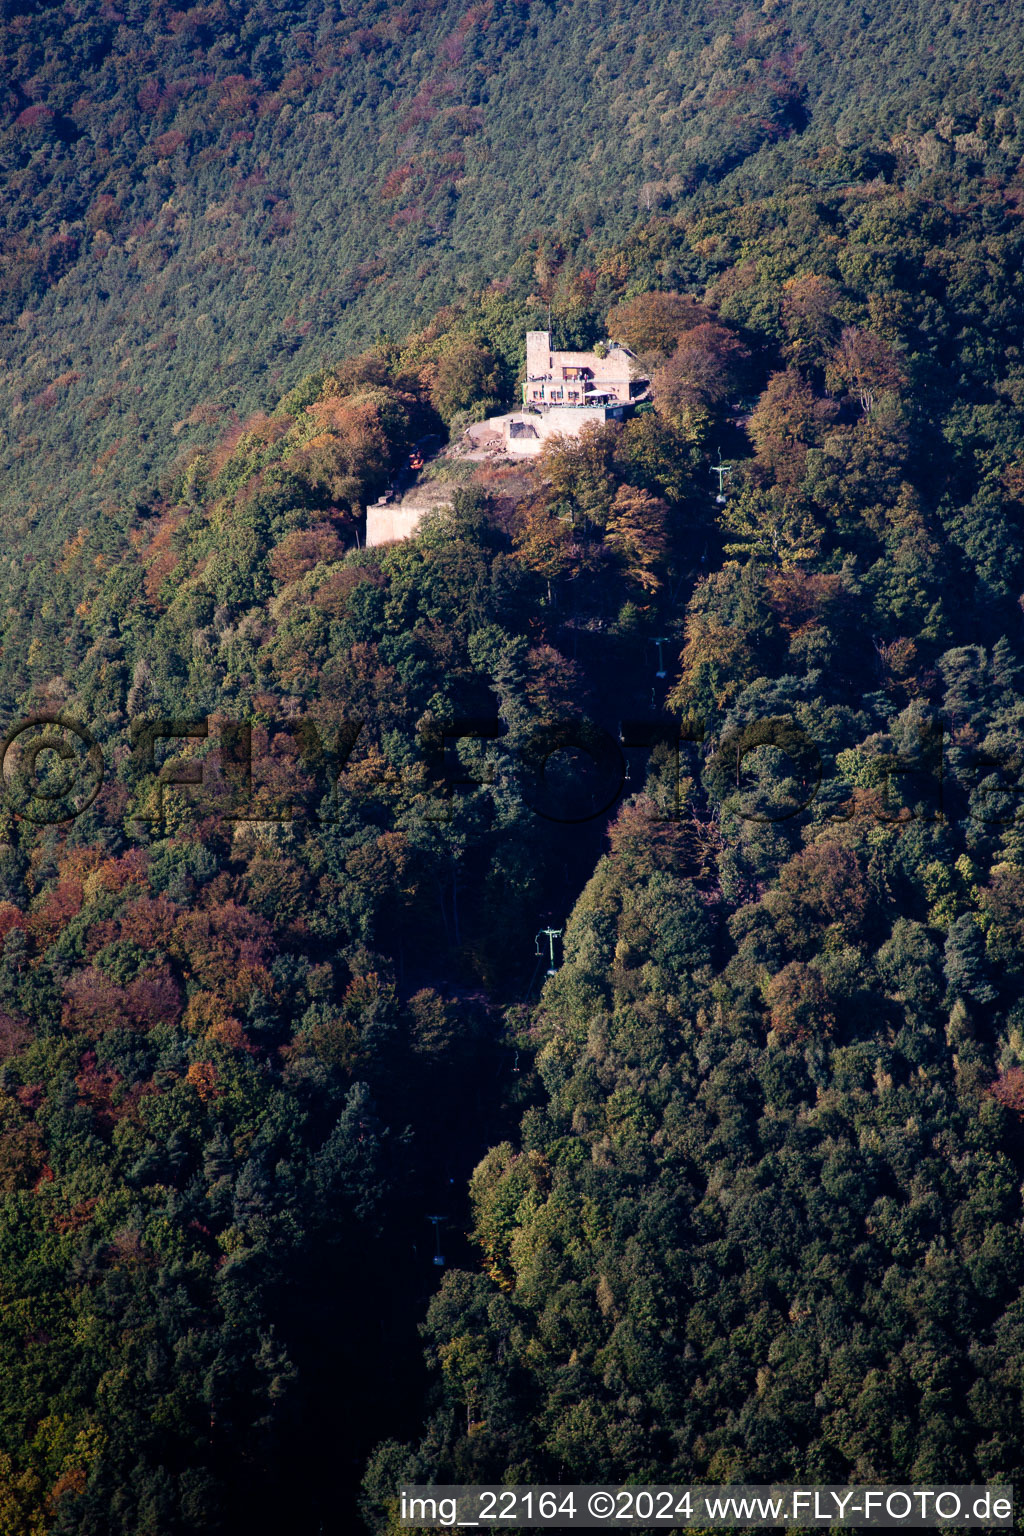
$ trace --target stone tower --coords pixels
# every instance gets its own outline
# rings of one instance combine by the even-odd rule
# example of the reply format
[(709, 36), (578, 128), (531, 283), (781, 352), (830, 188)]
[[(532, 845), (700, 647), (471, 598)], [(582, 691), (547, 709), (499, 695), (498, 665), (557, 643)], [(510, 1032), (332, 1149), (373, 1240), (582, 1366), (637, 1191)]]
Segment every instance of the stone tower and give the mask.
[(550, 374), (552, 362), (551, 355), (551, 333), (547, 331), (527, 331), (526, 336), (526, 370), (528, 378), (544, 377)]

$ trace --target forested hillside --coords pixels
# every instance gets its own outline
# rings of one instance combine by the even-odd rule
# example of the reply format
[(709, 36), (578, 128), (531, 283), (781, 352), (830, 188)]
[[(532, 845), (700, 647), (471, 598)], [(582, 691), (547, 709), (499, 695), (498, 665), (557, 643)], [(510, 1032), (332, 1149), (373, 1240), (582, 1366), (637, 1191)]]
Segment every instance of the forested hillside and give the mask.
[[(256, 1536), (395, 1531), (399, 1480), (1024, 1481), (1024, 1343), (1024, 838), (1020, 818), (1024, 659), (1024, 134), (1019, 26), (1012, 7), (790, 3), (626, 6), (621, 0), (340, 7), (11, 4), (3, 10), (3, 621), (4, 791), (0, 823), (0, 1523), (3, 1536)], [(405, 544), (363, 548), (364, 513), (423, 443), (517, 399), (526, 333), (548, 317), (560, 344), (627, 343), (653, 381), (653, 404), (518, 463), (440, 457), (427, 471), (453, 495)]]
[[(60, 547), (51, 614), (75, 600), (72, 632), (10, 630), (2, 667), (23, 714), (57, 714), (94, 734), (106, 778), (82, 813), (58, 823), (31, 777), (10, 788), (0, 869), (3, 1235), (0, 1239), (0, 1514), (11, 1535), (347, 1529), (366, 1458), (365, 1518), (387, 1530), (397, 1478), (1012, 1479), (1019, 1473), (1024, 1067), (1018, 740), (1024, 497), (1020, 218), (1012, 192), (980, 187), (970, 202), (880, 183), (814, 195), (800, 189), (645, 227), (609, 254), (572, 313), (579, 334), (624, 337), (653, 371), (657, 409), (549, 448), (537, 466), (451, 465), (455, 504), (404, 545), (354, 548), (360, 512), (415, 441), (502, 396), (537, 310), (525, 277), (439, 312), (425, 329), (321, 369), (186, 463), (162, 496), (90, 527)], [(558, 973), (539, 990), (534, 933), (566, 926)], [(440, 1216), (449, 1271), (437, 1290), (430, 1215)], [(732, 468), (722, 503), (709, 467), (719, 450)], [(475, 719), (476, 740), (443, 741), (452, 719)], [(151, 756), (136, 721), (164, 721)]]
[[(926, 186), (930, 177), (1014, 176), (1023, 150), (1019, 27), (1012, 7), (879, 4), (869, 16), (858, 3), (648, 5), (639, 30), (634, 6), (615, 0), (560, 5), (493, 0), (480, 4), (242, 6), (227, 0), (175, 10), (160, 4), (61, 5), (7, 0), (0, 40), (4, 102), (0, 154), (4, 193), (0, 305), (5, 539), (43, 560), (55, 540), (117, 520), (120, 509), (148, 499), (193, 443), (206, 445), (325, 361), (406, 330), (442, 304), (507, 277), (511, 252), (528, 284), (569, 323), (579, 295), (588, 298), (603, 255), (640, 220), (663, 219), (729, 185), (768, 191), (791, 180), (824, 187), (897, 176)], [(5, 608), (42, 610), (41, 574), (7, 573)]]
[[(652, 753), (645, 792), (624, 803), (565, 933), (565, 963), (518, 1026), (534, 1052), (540, 1090), (517, 1132), (478, 1164), (471, 1187), (479, 1267), (448, 1275), (431, 1305), (424, 1334), (435, 1373), (434, 1406), (420, 1442), (381, 1445), (368, 1472), (366, 1512), (384, 1531), (398, 1481), (715, 1481), (1020, 1480), (1021, 1179), (1024, 1072), (1021, 1008), (1020, 666), (1021, 662), (1020, 229), (997, 198), (964, 210), (878, 191), (830, 205), (781, 197), (687, 230), (709, 263), (702, 298), (746, 343), (758, 394), (743, 428), (751, 446), (716, 520), (724, 559), (692, 591), (684, 610), (651, 605), (658, 626), (683, 642), (667, 705), (684, 746)], [(657, 379), (661, 420), (691, 432), (697, 385), (710, 377), (689, 327)], [(616, 312), (651, 340), (673, 304), (650, 296)], [(660, 483), (672, 525), (694, 514)], [(576, 487), (593, 485), (580, 449)]]

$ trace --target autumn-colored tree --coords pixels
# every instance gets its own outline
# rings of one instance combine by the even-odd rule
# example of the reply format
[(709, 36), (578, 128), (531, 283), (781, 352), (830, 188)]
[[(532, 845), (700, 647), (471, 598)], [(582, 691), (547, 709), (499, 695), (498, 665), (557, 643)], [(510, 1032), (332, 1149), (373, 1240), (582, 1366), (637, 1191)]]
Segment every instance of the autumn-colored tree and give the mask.
[(196, 1061), (189, 1066), (184, 1078), (196, 1091), (200, 1099), (204, 1103), (215, 1097), (222, 1091), (218, 1087), (219, 1074), (216, 1064), (206, 1061)]
[(1010, 1067), (1000, 1073), (988, 1090), (994, 1098), (1022, 1120), (1024, 1120), (1024, 1070), (1020, 1067)]
[(835, 1025), (835, 1016), (829, 1004), (821, 973), (815, 967), (793, 960), (767, 982), (764, 995), (770, 1012), (772, 1029), (778, 1034), (799, 1041), (831, 1034)]
[(264, 919), (229, 899), (199, 911), (186, 912), (176, 921), (170, 944), (170, 952), (203, 985), (211, 990), (220, 989), (227, 1000), (233, 1003), (246, 1001), (254, 989), (270, 992), (271, 982), (265, 963), (270, 955), (270, 926)]
[(572, 531), (566, 520), (555, 515), (544, 496), (534, 498), (522, 507), (519, 524), (514, 536), (516, 558), (526, 567), (545, 580), (549, 604), (553, 599), (553, 583), (571, 568), (574, 541)]
[(554, 436), (546, 442), (537, 461), (540, 473), (550, 484), (553, 499), (564, 507), (575, 524), (604, 526), (618, 485), (615, 460), (621, 428), (617, 423), (587, 423), (576, 437)]
[(28, 920), (26, 915), (13, 904), (3, 900), (0, 904), (0, 943), (13, 928), (28, 929)]
[(285, 584), (296, 580), (320, 563), (331, 563), (341, 560), (345, 546), (337, 531), (328, 524), (319, 524), (310, 529), (294, 530), (286, 535), (271, 553), (268, 562), (271, 573), (275, 578)]
[(15, 1129), (0, 1133), (0, 1194), (12, 1192), (17, 1189), (32, 1189), (46, 1164), (46, 1149), (38, 1125), (30, 1122)]
[(22, 1018), (0, 1011), (0, 1062), (19, 1053), (29, 1044), (32, 1034), (28, 1022)]
[(359, 511), (373, 492), (380, 488), (404, 449), (410, 435), (414, 401), (390, 389), (375, 387), (346, 398), (328, 396), (307, 408), (316, 429), (303, 448), (290, 456), (289, 467), (301, 473), (315, 492), (328, 501)]
[(895, 349), (875, 333), (851, 326), (843, 329), (838, 345), (830, 357), (826, 370), (826, 385), (833, 391), (846, 391), (857, 396), (863, 415), (869, 415), (880, 395), (897, 392), (907, 381), (906, 369)]
[(645, 793), (623, 804), (608, 831), (610, 852), (627, 863), (632, 877), (645, 878), (658, 869), (677, 869), (685, 866), (688, 857), (692, 852), (693, 837), (690, 825), (663, 813), (657, 802)]
[(823, 365), (838, 337), (839, 323), (836, 317), (836, 308), (840, 300), (839, 290), (829, 279), (810, 273), (788, 279), (783, 286), (781, 313), (787, 344), (787, 354), (797, 368), (817, 367)]
[(640, 355), (669, 358), (684, 332), (691, 331), (697, 326), (712, 321), (711, 312), (694, 298), (674, 292), (650, 292), (617, 304), (608, 313), (606, 321), (607, 336), (624, 344)]
[(552, 646), (546, 644), (529, 648), (523, 666), (523, 690), (531, 724), (552, 725), (559, 723), (579, 709), (583, 688), (583, 682), (579, 666)]
[(151, 601), (156, 601), (164, 582), (173, 572), (179, 563), (180, 554), (174, 542), (185, 520), (179, 508), (173, 508), (164, 513), (159, 520), (150, 539), (142, 552), (147, 568), (144, 584), (146, 593)]
[(164, 893), (155, 897), (143, 895), (128, 903), (123, 909), (120, 921), (120, 936), (148, 950), (167, 945), (180, 910)]
[(370, 350), (344, 360), (331, 368), (328, 385), (333, 394), (344, 397), (368, 386), (388, 386), (392, 381), (390, 367), (386, 359), (377, 352)]
[(704, 321), (681, 335), (672, 356), (652, 379), (657, 408), (672, 421), (680, 421), (688, 410), (700, 409), (707, 410), (723, 401), (735, 387), (749, 353), (736, 334), (716, 321)]
[(889, 686), (902, 685), (913, 691), (913, 673), (917, 655), (917, 646), (913, 640), (905, 636), (899, 636), (889, 641), (879, 639), (875, 640), (875, 649), (881, 668)]
[(783, 628), (791, 635), (816, 623), (826, 622), (839, 626), (850, 601), (849, 584), (842, 573), (809, 572), (796, 567), (765, 573), (765, 589)]
[(86, 214), (86, 222), (91, 230), (108, 229), (117, 224), (122, 215), (122, 211), (115, 197), (108, 193), (101, 193), (96, 199)]
[(123, 990), (123, 1014), (135, 1024), (147, 1028), (163, 1023), (168, 1024), (176, 1022), (181, 1015), (182, 1003), (180, 988), (167, 966), (163, 964), (147, 968), (126, 984)]
[(35, 935), (40, 946), (44, 948), (53, 941), (65, 926), (81, 909), (83, 897), (82, 883), (74, 880), (66, 880), (47, 893), (31, 912), (28, 919), (28, 927)]
[(758, 460), (781, 487), (791, 488), (798, 484), (803, 475), (808, 448), (820, 444), (826, 427), (837, 416), (834, 403), (816, 395), (802, 375), (793, 368), (772, 375), (747, 422), (747, 430), (755, 446)]
[(623, 484), (616, 493), (611, 505), (605, 531), (605, 543), (621, 559), (628, 579), (638, 584), (648, 595), (662, 586), (656, 567), (664, 561), (667, 543), (666, 529), (668, 508), (665, 502), (644, 490)]
[(766, 898), (765, 904), (788, 943), (797, 950), (820, 943), (822, 931), (832, 926), (845, 936), (854, 936), (869, 909), (869, 893), (856, 853), (838, 842), (825, 838), (798, 852), (781, 871), (776, 888)]

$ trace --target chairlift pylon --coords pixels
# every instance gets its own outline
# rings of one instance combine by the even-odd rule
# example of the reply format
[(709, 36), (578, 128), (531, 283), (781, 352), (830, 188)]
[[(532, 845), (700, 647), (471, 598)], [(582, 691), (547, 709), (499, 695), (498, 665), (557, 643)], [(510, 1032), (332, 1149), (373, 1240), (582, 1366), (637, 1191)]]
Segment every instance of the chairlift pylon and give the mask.
[(554, 940), (562, 936), (563, 930), (546, 927), (538, 931), (535, 941), (535, 954), (539, 957), (543, 958), (543, 952), (540, 945), (541, 936), (547, 937), (549, 948), (549, 967), (546, 973), (548, 977), (554, 976), (556, 972), (554, 949)]
[(433, 1225), (435, 1234), (435, 1252), (432, 1258), (432, 1263), (438, 1267), (444, 1267), (445, 1263), (445, 1258), (440, 1249), (439, 1232), (439, 1225), (447, 1219), (442, 1215), (429, 1215), (425, 1218)]
[(718, 448), (718, 463), (711, 466), (710, 473), (718, 476), (718, 493), (715, 499), (717, 504), (724, 504), (726, 500), (724, 493), (724, 480), (732, 471), (732, 465), (722, 460), (721, 450)]

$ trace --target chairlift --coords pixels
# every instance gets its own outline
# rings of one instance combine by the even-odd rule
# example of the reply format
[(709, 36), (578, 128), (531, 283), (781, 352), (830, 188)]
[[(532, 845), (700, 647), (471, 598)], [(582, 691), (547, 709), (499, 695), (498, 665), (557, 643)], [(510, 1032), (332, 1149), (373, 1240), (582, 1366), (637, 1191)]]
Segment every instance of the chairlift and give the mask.
[(439, 1226), (446, 1218), (442, 1215), (429, 1215), (425, 1218), (433, 1225), (435, 1234), (435, 1252), (432, 1258), (433, 1265), (437, 1267), (444, 1267), (446, 1260), (440, 1249), (439, 1234)]
[(716, 504), (725, 504), (724, 487), (725, 478), (732, 472), (732, 465), (722, 460), (720, 447), (718, 453), (718, 463), (710, 467), (710, 474), (718, 476), (718, 493), (715, 498)]
[(541, 936), (548, 938), (549, 954), (549, 967), (546, 974), (549, 978), (556, 974), (554, 950), (554, 940), (562, 936), (563, 930), (558, 930), (548, 927), (538, 931), (535, 941), (535, 953), (539, 958), (543, 958), (543, 953), (540, 943)]

